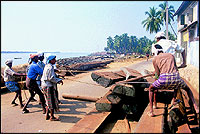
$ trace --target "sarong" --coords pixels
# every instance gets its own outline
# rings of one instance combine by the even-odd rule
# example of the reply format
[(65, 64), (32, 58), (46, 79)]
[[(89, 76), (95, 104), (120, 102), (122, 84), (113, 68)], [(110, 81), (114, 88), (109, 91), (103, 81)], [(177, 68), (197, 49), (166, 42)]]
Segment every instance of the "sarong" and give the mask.
[(20, 89), (19, 88), (17, 85), (19, 83), (12, 81), (7, 81), (9, 82), (5, 82), (6, 87), (12, 92), (14, 92)]
[(184, 82), (185, 81), (180, 78), (182, 77), (180, 77), (178, 72), (174, 73), (169, 73), (171, 74), (167, 73), (163, 74), (160, 75), (158, 80), (157, 80), (152, 84), (155, 89), (167, 89), (171, 90), (175, 89), (184, 88), (188, 85)]
[(54, 87), (53, 86), (51, 87), (45, 87), (43, 88), (43, 92), (45, 95), (46, 99), (46, 103), (49, 109), (54, 109), (56, 111), (60, 110), (59, 109), (59, 105), (57, 104), (59, 104), (57, 99)]

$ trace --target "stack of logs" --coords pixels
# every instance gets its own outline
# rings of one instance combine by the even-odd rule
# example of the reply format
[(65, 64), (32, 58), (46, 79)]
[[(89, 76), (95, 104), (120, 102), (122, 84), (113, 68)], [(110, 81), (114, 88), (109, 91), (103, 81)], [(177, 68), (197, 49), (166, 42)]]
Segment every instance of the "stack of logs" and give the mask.
[(115, 60), (104, 60), (100, 61), (96, 61), (88, 62), (78, 63), (70, 65), (62, 65), (58, 67), (58, 70), (62, 70), (62, 72), (58, 73), (63, 76), (67, 75), (66, 76), (79, 73), (89, 70), (100, 67), (104, 67), (108, 64), (114, 61)]
[[(96, 110), (104, 112), (105, 111), (109, 112), (116, 111), (122, 111), (126, 113), (127, 114), (136, 114), (140, 111), (144, 104), (144, 102), (143, 101), (147, 98), (144, 98), (144, 88), (149, 87), (149, 84), (142, 74), (135, 70), (128, 68), (121, 68), (121, 70), (120, 71), (110, 72), (93, 72), (91, 75), (92, 79), (102, 86), (107, 87), (111, 86), (110, 90), (101, 98), (97, 101), (96, 102), (95, 107), (96, 105)], [(149, 74), (145, 76), (151, 76), (154, 74)]]

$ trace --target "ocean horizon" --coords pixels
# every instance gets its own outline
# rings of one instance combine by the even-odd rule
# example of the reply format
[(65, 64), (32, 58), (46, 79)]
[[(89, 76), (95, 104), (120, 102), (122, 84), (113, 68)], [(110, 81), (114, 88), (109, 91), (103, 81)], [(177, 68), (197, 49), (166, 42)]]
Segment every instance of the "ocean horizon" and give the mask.
[[(12, 59), (13, 61), (13, 66), (20, 65), (20, 64), (24, 64), (28, 63), (28, 61), (30, 54), (34, 53), (38, 53), (37, 52), (25, 51), (1, 51), (1, 67), (5, 67), (5, 61), (8, 59)], [(56, 55), (56, 59), (70, 58), (74, 57), (87, 56), (92, 53), (80, 52), (44, 52), (44, 56), (45, 55), (49, 53), (54, 54)]]

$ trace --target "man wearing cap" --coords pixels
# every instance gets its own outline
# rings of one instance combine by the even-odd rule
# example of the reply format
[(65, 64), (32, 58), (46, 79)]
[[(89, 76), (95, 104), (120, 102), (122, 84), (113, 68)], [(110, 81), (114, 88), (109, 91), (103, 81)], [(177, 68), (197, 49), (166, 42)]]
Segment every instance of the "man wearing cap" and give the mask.
[[(50, 119), (52, 121), (59, 121), (59, 118), (56, 118), (54, 115), (54, 110), (57, 111), (59, 111), (59, 107), (58, 104), (59, 104), (57, 96), (56, 98), (55, 85), (61, 83), (63, 86), (63, 82), (62, 79), (56, 77), (54, 70), (54, 65), (56, 61), (56, 56), (54, 55), (49, 55), (47, 59), (47, 64), (45, 66), (41, 80), (41, 85), (46, 98), (46, 105), (47, 103), (46, 112), (46, 120)], [(50, 115), (49, 117), (49, 113), (50, 111)]]
[(158, 32), (155, 36), (156, 42), (158, 43), (153, 44), (152, 47), (152, 54), (156, 55), (156, 50), (155, 45), (158, 44), (160, 45), (163, 50), (164, 53), (170, 53), (174, 55), (175, 56), (176, 51), (177, 53), (181, 53), (183, 59), (183, 63), (177, 68), (183, 68), (187, 66), (186, 63), (185, 49), (173, 41), (171, 40), (167, 40), (165, 36), (165, 33), (163, 32)]
[(19, 86), (17, 82), (15, 82), (15, 76), (24, 76), (27, 74), (23, 73), (16, 73), (14, 70), (13, 72), (12, 65), (13, 60), (9, 59), (7, 61), (6, 59), (5, 65), (6, 63), (6, 67), (4, 71), (4, 79), (6, 87), (12, 92), (15, 92), (16, 94), (12, 102), (10, 103), (12, 104), (16, 105), (15, 106), (19, 104), (15, 103), (15, 101), (17, 98), (18, 97), (20, 103), (20, 107), (23, 108), (24, 105), (22, 103), (21, 88), (20, 90)]
[[(44, 54), (45, 53), (41, 52), (36, 53), (38, 54), (38, 59), (39, 59), (37, 63), (42, 70), (44, 70), (45, 64), (43, 62), (44, 58)], [(36, 79), (38, 85), (41, 90), (41, 77), (39, 74)]]
[(36, 82), (36, 79), (38, 75), (42, 76), (43, 72), (43, 71), (39, 66), (37, 63), (38, 61), (38, 55), (36, 54), (31, 54), (30, 57), (32, 60), (32, 62), (29, 68), (26, 80), (26, 85), (29, 90), (31, 94), (31, 95), (27, 102), (23, 108), (23, 113), (28, 113), (27, 107), (30, 101), (34, 98), (35, 94), (38, 94), (41, 102), (41, 104), (43, 108), (43, 114), (47, 113), (46, 112), (45, 106), (46, 107), (44, 95), (43, 94), (39, 88)]
[[(190, 89), (187, 85), (181, 78), (179, 75), (178, 69), (176, 65), (175, 59), (173, 55), (169, 53), (163, 53), (163, 51), (162, 47), (158, 44), (156, 44), (155, 47), (157, 51), (155, 54), (156, 55), (153, 60), (153, 64), (155, 71), (155, 72), (159, 77), (155, 82), (150, 85), (149, 90), (149, 100), (151, 109), (150, 110), (148, 113), (148, 115), (152, 117), (154, 116), (153, 109), (153, 95), (155, 90), (166, 89), (174, 89), (174, 94), (172, 102), (172, 104), (174, 103), (176, 98), (178, 88), (179, 89), (184, 89), (187, 93), (190, 99), (193, 103), (196, 113), (200, 113), (199, 112), (196, 102), (195, 102), (193, 94)], [(154, 96), (154, 105), (156, 109), (156, 101)]]

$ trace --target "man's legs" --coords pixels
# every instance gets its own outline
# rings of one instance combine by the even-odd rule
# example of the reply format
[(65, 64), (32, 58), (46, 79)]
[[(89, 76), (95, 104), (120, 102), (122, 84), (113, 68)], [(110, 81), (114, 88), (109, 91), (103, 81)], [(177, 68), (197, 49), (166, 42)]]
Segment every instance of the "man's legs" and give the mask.
[(36, 89), (35, 87), (35, 91), (39, 96), (41, 103), (41, 104), (43, 108), (43, 114), (47, 113), (46, 112), (46, 105), (44, 95), (39, 88), (38, 86)]
[(23, 111), (25, 112), (23, 113), (28, 113), (29, 111), (28, 112), (27, 107), (30, 101), (33, 99), (35, 95), (34, 91), (31, 90), (33, 89), (29, 89), (30, 95), (30, 96), (27, 102), (24, 106), (22, 110)]
[(150, 107), (150, 111), (148, 113), (149, 116), (153, 117), (154, 116), (153, 111), (153, 99), (154, 89), (153, 85), (150, 85), (149, 90), (149, 99)]
[(22, 102), (21, 89), (17, 91), (16, 91), (18, 95), (19, 103), (20, 101), (20, 107), (23, 108), (23, 106), (24, 106)]
[(16, 90), (15, 93), (16, 93), (14, 98), (12, 102), (10, 103), (12, 104), (16, 105), (15, 106), (19, 104), (15, 103), (15, 99), (16, 100), (18, 96), (18, 92)]

